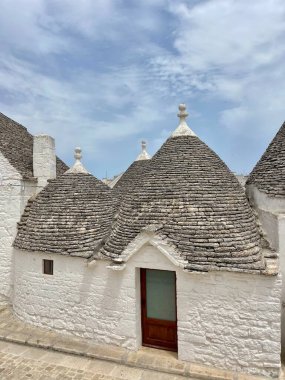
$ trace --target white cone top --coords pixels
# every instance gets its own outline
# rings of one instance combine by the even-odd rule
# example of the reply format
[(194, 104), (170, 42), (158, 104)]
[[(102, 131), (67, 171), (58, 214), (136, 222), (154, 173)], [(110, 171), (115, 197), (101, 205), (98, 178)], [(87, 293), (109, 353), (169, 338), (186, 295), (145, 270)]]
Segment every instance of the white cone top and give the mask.
[(146, 142), (144, 141), (142, 141), (141, 144), (142, 151), (141, 152), (138, 156), (135, 161), (138, 161), (151, 159), (151, 156), (147, 153), (146, 148)]
[(178, 126), (172, 134), (171, 137), (184, 136), (196, 136), (196, 135), (190, 128), (187, 124), (186, 119), (188, 115), (187, 111), (186, 110), (186, 105), (184, 104), (180, 104), (179, 107), (179, 112), (177, 115), (180, 119), (179, 125)]
[(75, 157), (75, 162), (73, 166), (68, 170), (64, 173), (80, 173), (89, 174), (87, 170), (86, 170), (81, 162), (82, 155), (81, 153), (82, 151), (80, 147), (76, 147), (78, 148), (75, 148), (74, 159)]

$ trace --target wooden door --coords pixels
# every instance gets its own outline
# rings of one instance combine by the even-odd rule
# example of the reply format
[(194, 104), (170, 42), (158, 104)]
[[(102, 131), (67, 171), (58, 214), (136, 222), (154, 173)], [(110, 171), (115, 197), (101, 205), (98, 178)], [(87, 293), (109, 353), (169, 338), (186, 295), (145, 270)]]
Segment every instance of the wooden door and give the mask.
[(177, 351), (177, 322), (176, 299), (176, 273), (171, 271), (166, 271), (147, 269), (141, 269), (141, 299), (142, 321), (142, 344), (146, 346), (164, 349), (168, 350)]

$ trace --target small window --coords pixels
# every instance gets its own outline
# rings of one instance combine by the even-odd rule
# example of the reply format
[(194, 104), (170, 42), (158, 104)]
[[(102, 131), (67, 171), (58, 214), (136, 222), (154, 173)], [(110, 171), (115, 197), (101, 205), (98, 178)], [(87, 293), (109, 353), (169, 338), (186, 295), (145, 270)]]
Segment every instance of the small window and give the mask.
[(53, 275), (53, 260), (49, 260), (45, 259), (43, 261), (43, 272), (44, 274)]

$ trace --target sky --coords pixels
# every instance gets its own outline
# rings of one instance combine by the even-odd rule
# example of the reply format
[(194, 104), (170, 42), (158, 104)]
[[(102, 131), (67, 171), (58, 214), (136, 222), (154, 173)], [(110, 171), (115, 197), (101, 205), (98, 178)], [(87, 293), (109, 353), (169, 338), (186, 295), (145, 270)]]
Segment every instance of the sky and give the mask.
[(125, 170), (140, 152), (140, 140), (147, 140), (149, 154), (154, 154), (178, 125), (177, 110), (179, 103), (186, 103), (189, 114), (188, 123), (194, 132), (218, 154), (234, 172), (246, 174), (250, 172), (285, 119), (285, 0), (59, 0), (0, 0), (0, 111), (28, 128), (32, 134), (49, 134), (55, 138), (57, 153), (69, 166), (73, 163), (73, 151), (76, 146), (82, 147), (84, 166), (98, 178), (111, 177)]

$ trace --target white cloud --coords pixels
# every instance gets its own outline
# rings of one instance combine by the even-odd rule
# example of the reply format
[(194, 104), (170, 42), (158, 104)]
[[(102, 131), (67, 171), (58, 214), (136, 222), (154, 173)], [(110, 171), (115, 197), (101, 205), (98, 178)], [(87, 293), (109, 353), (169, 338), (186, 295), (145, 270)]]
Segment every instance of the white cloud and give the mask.
[[(118, 13), (118, 8), (115, 1), (111, 0), (79, 0), (63, 0), (59, 1), (55, 0), (49, 0), (48, 3), (49, 27), (60, 32), (66, 30), (70, 33), (78, 33), (83, 36), (93, 39), (98, 39), (106, 37), (111, 38), (116, 38), (116, 34), (114, 31), (119, 23), (124, 20), (120, 19)], [(118, 5), (121, 1), (117, 1)]]
[[(27, 126), (32, 133), (49, 133), (55, 137), (59, 151), (64, 154), (77, 145), (82, 145), (86, 154), (94, 155), (94, 150), (99, 156), (102, 141), (112, 141), (139, 134), (143, 135), (156, 123), (163, 120), (162, 108), (167, 108), (167, 102), (164, 98), (163, 86), (155, 86), (144, 67), (132, 61), (123, 66), (120, 62), (113, 68), (115, 59), (110, 53), (110, 61), (103, 61), (100, 68), (100, 50), (94, 57), (94, 48), (92, 57), (95, 61), (85, 67), (82, 44), (87, 45), (84, 54), (88, 54), (88, 47), (99, 46), (108, 48), (108, 41), (114, 42), (124, 50), (127, 58), (131, 55), (146, 57), (161, 50), (147, 37), (148, 33), (157, 30), (161, 24), (157, 13), (158, 3), (149, 3), (146, 7), (143, 1), (125, 12), (125, 2), (121, 0), (79, 0), (2, 0), (0, 16), (0, 38), (2, 46), (0, 53), (0, 90), (3, 95), (0, 101), (0, 110)], [(74, 51), (79, 55), (78, 64), (72, 67), (67, 60), (74, 59)]]
[[(122, 0), (2, 0), (0, 16), (0, 90), (3, 95), (0, 104), (1, 110), (29, 127), (33, 133), (45, 132), (55, 136), (60, 151), (65, 153), (77, 145), (82, 145), (87, 155), (102, 155), (102, 141), (117, 141), (132, 136), (137, 139), (149, 134), (158, 136), (149, 146), (155, 151), (175, 127), (169, 120), (175, 120), (177, 103), (198, 98), (200, 102), (206, 99), (219, 104), (220, 125), (228, 133), (236, 135), (248, 133), (269, 134), (268, 129), (277, 127), (284, 118), (285, 78), (285, 4), (283, 0), (207, 0), (190, 2), (185, 0), (140, 0), (133, 3)], [(195, 110), (189, 109), (191, 117), (200, 117)]]
[(267, 64), (278, 58), (284, 50), (284, 46), (278, 43), (285, 30), (284, 19), (285, 5), (283, 0), (255, 0), (251, 1), (241, 0), (218, 0), (201, 2), (193, 7), (187, 7), (185, 2), (178, 5), (172, 2), (170, 9), (180, 20), (174, 44), (183, 61), (198, 71), (206, 71), (215, 69), (229, 71), (236, 71), (238, 65), (239, 73), (249, 69), (253, 69)]
[[(8, 94), (14, 98), (12, 104), (0, 102), (0, 110), (27, 126), (32, 133), (48, 133), (56, 137), (57, 145), (60, 151), (65, 153), (78, 144), (85, 148), (86, 155), (93, 153), (95, 148), (100, 146), (102, 141), (121, 139), (127, 136), (146, 133), (149, 128), (155, 123), (163, 120), (164, 114), (161, 113), (162, 105), (159, 97), (153, 95), (154, 90), (148, 87), (147, 79), (138, 68), (126, 68), (116, 77), (116, 73), (110, 72), (99, 75), (91, 71), (77, 71), (68, 80), (56, 79), (39, 72), (35, 66), (11, 57), (0, 58), (0, 87)], [(128, 109), (127, 113), (122, 113), (122, 109)], [(135, 100), (139, 94), (139, 101)]]
[(60, 51), (64, 51), (70, 43), (68, 38), (64, 38), (58, 34), (55, 33), (46, 26), (48, 17), (46, 16), (45, 0), (1, 0), (0, 25), (0, 30), (1, 50), (2, 54), (9, 52), (13, 52), (18, 55), (21, 52), (33, 52), (33, 54), (43, 54), (54, 53)]
[(146, 41), (146, 33), (157, 31), (163, 25), (159, 7), (166, 0), (146, 1), (137, 1), (134, 7), (122, 0), (38, 0), (2, 0), (0, 16), (0, 37), (2, 50), (16, 53), (27, 52), (40, 55), (78, 50), (80, 55), (81, 48), (76, 38), (85, 38), (94, 42), (99, 41), (104, 42), (109, 41), (118, 42), (123, 39), (134, 39), (133, 43), (138, 45)]
[(242, 133), (244, 128), (249, 134), (248, 125), (253, 126), (252, 131), (263, 130), (271, 127), (276, 128), (275, 123), (280, 124), (284, 116), (284, 108), (280, 103), (284, 102), (285, 74), (284, 62), (285, 58), (285, 2), (281, 0), (218, 0), (197, 2), (193, 7), (184, 1), (171, 1), (169, 11), (177, 17), (176, 30), (173, 37), (173, 44), (175, 51), (153, 59), (154, 73), (162, 80), (166, 80), (178, 91), (190, 94), (199, 91), (218, 101), (228, 101), (232, 103), (221, 111), (221, 123), (236, 133)]

